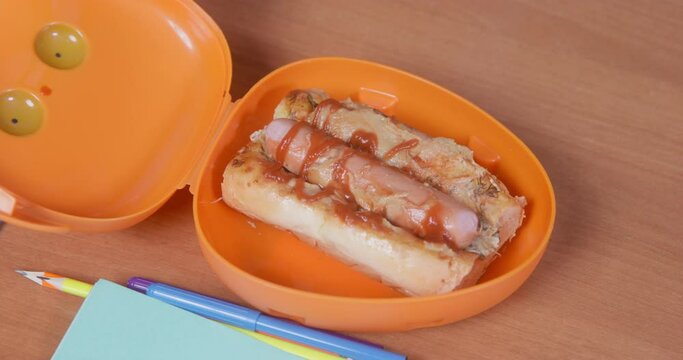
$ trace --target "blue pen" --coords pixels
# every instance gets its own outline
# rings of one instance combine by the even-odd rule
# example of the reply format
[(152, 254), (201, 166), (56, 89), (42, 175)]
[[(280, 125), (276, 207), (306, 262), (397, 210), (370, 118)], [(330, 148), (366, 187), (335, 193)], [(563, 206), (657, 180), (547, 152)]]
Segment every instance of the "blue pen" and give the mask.
[(179, 307), (205, 317), (249, 330), (265, 333), (340, 355), (340, 356), (358, 360), (370, 359), (375, 360), (405, 360), (406, 356), (385, 350), (381, 348), (327, 332), (302, 326), (292, 322), (267, 315), (255, 310), (231, 303), (139, 277), (133, 277), (128, 282), (128, 287), (169, 304)]

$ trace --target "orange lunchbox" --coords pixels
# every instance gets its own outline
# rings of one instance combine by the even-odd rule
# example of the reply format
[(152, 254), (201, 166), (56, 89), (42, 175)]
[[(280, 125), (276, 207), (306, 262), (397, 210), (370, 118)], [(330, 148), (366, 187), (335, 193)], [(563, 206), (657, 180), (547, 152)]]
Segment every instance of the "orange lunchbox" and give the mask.
[[(541, 164), (523, 143), (495, 119), (461, 97), (437, 85), (403, 71), (366, 61), (338, 58), (307, 59), (279, 68), (256, 83), (242, 99), (233, 102), (229, 93), (232, 71), (229, 47), (218, 26), (191, 0), (54, 0), (9, 0), (0, 2), (2, 56), (0, 60), (0, 220), (41, 231), (110, 231), (132, 226), (156, 211), (176, 190), (188, 186), (193, 194), (194, 217), (201, 250), (218, 277), (243, 300), (265, 312), (317, 327), (351, 331), (396, 331), (447, 324), (480, 313), (507, 298), (528, 278), (545, 251), (555, 218), (555, 201), (552, 186)], [(248, 140), (249, 134), (270, 122), (276, 104), (290, 89), (320, 87), (336, 98), (350, 97), (379, 109), (430, 135), (450, 137), (473, 148), (475, 159), (501, 179), (513, 193), (528, 198), (524, 224), (477, 285), (440, 296), (407, 297), (302, 242), (289, 233), (248, 218), (221, 202), (222, 173), (231, 158)]]

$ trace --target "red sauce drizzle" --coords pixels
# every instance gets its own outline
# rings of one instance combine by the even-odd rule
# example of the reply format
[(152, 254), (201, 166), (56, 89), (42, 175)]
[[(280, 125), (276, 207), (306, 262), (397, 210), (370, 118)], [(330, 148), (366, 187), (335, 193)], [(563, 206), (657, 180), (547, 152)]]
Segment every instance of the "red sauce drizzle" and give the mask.
[(358, 210), (348, 204), (336, 202), (334, 206), (335, 214), (341, 218), (345, 223), (354, 226), (368, 226), (372, 229), (378, 231), (384, 230), (388, 229), (384, 225), (382, 216), (365, 210)]
[(326, 188), (314, 194), (309, 194), (305, 192), (305, 180), (299, 177), (296, 181), (294, 188), (295, 195), (300, 199), (307, 202), (312, 202), (317, 201), (332, 194), (333, 192), (331, 188)]
[(451, 236), (447, 232), (443, 222), (444, 217), (442, 204), (436, 203), (428, 209), (424, 219), (421, 221), (421, 237), (428, 241), (438, 243), (444, 243), (455, 251), (459, 250), (454, 241), (451, 241)]
[[(313, 125), (322, 130), (328, 133), (329, 120), (333, 113), (334, 113), (342, 107), (342, 104), (338, 101), (334, 99), (330, 98), (323, 101), (317, 106), (314, 112), (312, 121)], [(324, 110), (328, 110), (325, 117), (321, 118), (321, 114)]]
[(332, 179), (333, 185), (343, 198), (351, 202), (355, 202), (355, 198), (350, 190), (349, 177), (348, 171), (345, 166), (346, 161), (355, 153), (350, 149), (345, 149), (343, 153), (339, 158), (333, 165), (332, 175)]
[(410, 149), (418, 145), (420, 141), (416, 138), (408, 140), (407, 140), (398, 144), (385, 153), (384, 157), (382, 158), (386, 161), (390, 159), (396, 155), (397, 153), (401, 151)]
[(281, 141), (277, 149), (275, 156), (275, 160), (279, 162), (279, 163), (283, 163), (286, 158), (288, 151), (292, 141), (296, 136), (301, 129), (307, 125), (305, 122), (298, 122), (294, 125), (293, 125)]
[(282, 165), (276, 162), (274, 162), (268, 166), (264, 169), (263, 174), (266, 179), (273, 180), (280, 183), (287, 183), (291, 179), (295, 178), (295, 175), (291, 173), (284, 169)]
[(400, 170), (405, 173), (412, 177), (416, 176), (415, 175), (414, 171), (409, 167), (411, 166), (403, 166), (405, 167), (401, 167)]
[(376, 133), (369, 132), (362, 130), (357, 130), (353, 132), (353, 133), (349, 141), (350, 145), (363, 151), (373, 154), (375, 154), (377, 149), (378, 139)]
[[(314, 194), (308, 194), (305, 190), (305, 177), (310, 167), (321, 156), (334, 147), (344, 144), (341, 140), (328, 136), (322, 131), (314, 130), (310, 133), (308, 150), (302, 164), (301, 177), (297, 177), (283, 168), (281, 164), (286, 157), (293, 139), (303, 127), (308, 125), (304, 122), (298, 122), (287, 133), (277, 148), (276, 157), (277, 162), (267, 167), (264, 171), (265, 177), (285, 184), (295, 177), (294, 194), (303, 201), (310, 202), (317, 201), (330, 195), (337, 194), (349, 202), (334, 201), (334, 211), (346, 224), (358, 226), (367, 226), (376, 231), (386, 230), (383, 221), (383, 216), (364, 210), (359, 210), (350, 188), (348, 171), (345, 166), (346, 161), (355, 154), (353, 150), (346, 148), (341, 155), (333, 165), (332, 178), (327, 187)], [(377, 138), (375, 134), (358, 130), (353, 136), (352, 145), (364, 150), (374, 152), (377, 145)], [(324, 131), (327, 127), (327, 121), (332, 113), (341, 107), (340, 103), (333, 99), (329, 99), (319, 105), (313, 117), (314, 125), (319, 126), (321, 107), (331, 107), (322, 127)]]
[(318, 158), (335, 146), (343, 145), (342, 141), (326, 135), (320, 131), (314, 129), (311, 133), (309, 140), (310, 144), (303, 162), (302, 165), (301, 174), (305, 176), (308, 172), (311, 165), (315, 163)]
[[(309, 145), (300, 172), (300, 177), (296, 177), (296, 181), (294, 187), (294, 192), (297, 197), (303, 201), (311, 202), (319, 200), (334, 193), (334, 188), (330, 186), (314, 194), (310, 194), (306, 193), (305, 188), (306, 175), (311, 165), (323, 154), (333, 147), (344, 144), (341, 140), (325, 135), (322, 131), (312, 128), (308, 139)], [(296, 122), (283, 138), (278, 146), (276, 154), (276, 165), (279, 169), (273, 168), (269, 168), (264, 172), (266, 177), (282, 182), (288, 182), (294, 175), (284, 170), (281, 165), (286, 158), (292, 141), (297, 135), (302, 128), (310, 126), (304, 122)]]

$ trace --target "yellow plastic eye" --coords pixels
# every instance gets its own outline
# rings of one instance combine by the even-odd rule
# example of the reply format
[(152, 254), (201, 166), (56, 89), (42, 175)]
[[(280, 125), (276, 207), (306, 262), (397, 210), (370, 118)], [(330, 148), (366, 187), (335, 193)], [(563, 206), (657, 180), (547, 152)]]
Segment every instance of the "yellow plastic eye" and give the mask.
[(40, 30), (35, 39), (34, 46), (35, 51), (39, 58), (46, 64), (52, 67), (60, 69), (72, 69), (80, 65), (86, 57), (87, 51), (87, 45), (84, 37), (78, 29), (72, 26), (61, 23), (54, 23), (46, 26)]
[(31, 134), (37, 131), (42, 126), (44, 115), (44, 109), (39, 99), (31, 93), (23, 90), (10, 90), (0, 93), (0, 129), (3, 131), (12, 135), (23, 136)]

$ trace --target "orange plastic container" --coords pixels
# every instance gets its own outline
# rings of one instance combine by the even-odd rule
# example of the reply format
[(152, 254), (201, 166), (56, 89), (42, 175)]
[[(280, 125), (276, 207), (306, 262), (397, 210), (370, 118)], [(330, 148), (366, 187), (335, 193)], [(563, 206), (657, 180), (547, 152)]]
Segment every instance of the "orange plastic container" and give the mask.
[[(552, 187), (543, 167), (525, 145), (495, 119), (462, 98), (430, 82), (401, 71), (365, 61), (337, 58), (319, 58), (300, 61), (283, 67), (263, 78), (240, 100), (233, 104), (228, 93), (231, 77), (230, 51), (220, 30), (202, 10), (189, 0), (127, 1), (33, 1), (15, 0), (0, 3), (0, 23), (14, 31), (0, 33), (6, 56), (0, 57), (0, 92), (15, 88), (34, 94), (45, 109), (42, 126), (33, 134), (19, 137), (0, 131), (0, 220), (43, 231), (110, 231), (133, 225), (151, 214), (177, 190), (189, 184), (194, 197), (194, 215), (201, 248), (214, 271), (228, 287), (250, 304), (273, 315), (287, 317), (311, 326), (350, 331), (395, 331), (446, 324), (474, 315), (504, 300), (526, 280), (540, 260), (549, 239), (556, 211)], [(523, 226), (476, 286), (439, 296), (408, 298), (294, 238), (291, 234), (250, 219), (226, 206), (220, 199), (222, 173), (233, 154), (248, 141), (249, 133), (267, 124), (278, 101), (292, 88), (321, 87), (337, 98), (349, 96), (396, 116), (400, 120), (431, 135), (450, 137), (473, 148), (476, 160), (494, 172), (514, 193), (526, 196), (529, 202)], [(32, 50), (36, 32), (51, 22), (66, 22), (81, 31), (88, 45), (84, 62), (71, 70), (57, 69), (42, 62)]]

